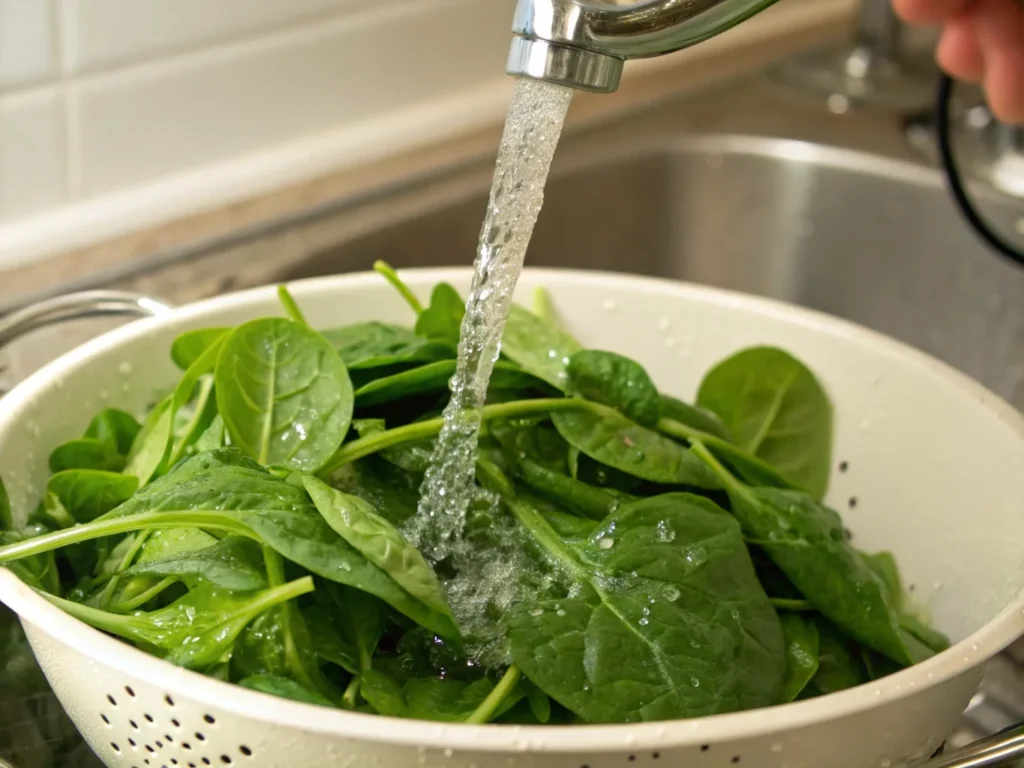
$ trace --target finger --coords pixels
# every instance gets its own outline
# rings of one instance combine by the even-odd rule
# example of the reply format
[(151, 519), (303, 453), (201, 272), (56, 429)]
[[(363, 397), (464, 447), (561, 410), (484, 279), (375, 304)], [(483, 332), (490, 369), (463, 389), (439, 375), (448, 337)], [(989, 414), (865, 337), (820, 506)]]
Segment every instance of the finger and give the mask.
[(947, 23), (939, 42), (936, 55), (939, 65), (954, 78), (971, 83), (981, 83), (985, 73), (985, 61), (977, 37), (974, 26), (969, 16), (962, 14)]
[(1024, 10), (1013, 0), (986, 0), (972, 10), (972, 20), (978, 44), (983, 56), (985, 73), (983, 82), (989, 106), (998, 119), (1005, 122), (1018, 123), (1024, 122)]
[(960, 14), (970, 6), (974, 4), (974, 0), (893, 0), (894, 10), (903, 20), (913, 24), (926, 24), (935, 25), (944, 23), (951, 18)]

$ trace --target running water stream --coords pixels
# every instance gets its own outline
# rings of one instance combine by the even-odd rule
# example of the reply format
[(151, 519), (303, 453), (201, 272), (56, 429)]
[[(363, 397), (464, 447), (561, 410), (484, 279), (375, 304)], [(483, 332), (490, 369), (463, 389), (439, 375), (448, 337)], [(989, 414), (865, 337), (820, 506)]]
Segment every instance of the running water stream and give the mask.
[[(495, 583), (502, 580), (497, 573), (480, 574), (480, 564), (469, 562), (470, 553), (460, 546), (468, 509), (479, 491), (474, 482), (478, 434), (493, 366), (499, 356), (501, 336), (537, 217), (543, 204), (544, 188), (573, 92), (570, 88), (524, 78), (517, 82), (501, 141), (488, 205), (479, 240), (474, 275), (461, 328), (457, 369), (450, 386), (452, 394), (421, 492), (418, 512), (406, 534), (434, 564), (451, 556), (462, 574), (462, 585), (450, 585), (448, 594), (460, 623), (477, 624), (486, 602), (508, 603), (493, 591), (508, 588)], [(477, 583), (466, 595), (467, 578)]]

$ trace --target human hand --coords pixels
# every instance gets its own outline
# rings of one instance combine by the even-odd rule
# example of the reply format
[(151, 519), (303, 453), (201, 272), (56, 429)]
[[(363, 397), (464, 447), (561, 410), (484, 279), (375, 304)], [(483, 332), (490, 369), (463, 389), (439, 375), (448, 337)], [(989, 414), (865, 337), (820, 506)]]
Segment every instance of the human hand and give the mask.
[(910, 24), (942, 26), (942, 32), (936, 55), (940, 66), (954, 78), (983, 86), (988, 104), (995, 116), (1003, 122), (1024, 124), (1024, 5), (1018, 0), (892, 0), (898, 15)]

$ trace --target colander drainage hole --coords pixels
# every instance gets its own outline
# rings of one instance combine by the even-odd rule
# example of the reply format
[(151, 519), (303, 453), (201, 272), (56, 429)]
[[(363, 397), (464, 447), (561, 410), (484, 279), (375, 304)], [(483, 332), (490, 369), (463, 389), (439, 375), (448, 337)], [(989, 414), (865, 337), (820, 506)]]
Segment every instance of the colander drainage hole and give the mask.
[(131, 698), (135, 698), (136, 696), (135, 692), (134, 691), (130, 686), (126, 686), (125, 691)]
[(205, 741), (207, 737), (203, 734), (198, 732), (194, 734), (196, 739), (201, 742)]
[(108, 693), (107, 698), (107, 699), (110, 704), (110, 705), (115, 707), (118, 706), (116, 701), (114, 697)]
[(856, 508), (858, 504), (858, 500), (856, 496), (851, 496), (848, 501), (848, 505), (850, 509)]
[(154, 719), (150, 714), (146, 714), (145, 713), (144, 718), (147, 722), (151, 724), (154, 723)]
[(111, 747), (115, 753), (120, 754), (121, 751), (119, 745), (113, 742), (112, 741), (110, 745)]
[(175, 704), (173, 698), (169, 695), (165, 695), (164, 699), (167, 705), (174, 708)]

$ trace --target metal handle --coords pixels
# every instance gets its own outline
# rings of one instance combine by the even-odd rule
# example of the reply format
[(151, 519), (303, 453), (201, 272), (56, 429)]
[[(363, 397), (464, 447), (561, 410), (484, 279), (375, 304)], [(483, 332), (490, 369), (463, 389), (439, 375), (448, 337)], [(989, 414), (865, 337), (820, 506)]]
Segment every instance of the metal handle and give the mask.
[(149, 317), (168, 313), (172, 306), (162, 301), (146, 295), (132, 292), (95, 290), (74, 293), (47, 299), (0, 317), (0, 349), (21, 337), (41, 328), (69, 321), (104, 316), (119, 316)]
[(954, 752), (932, 759), (920, 764), (920, 768), (1008, 768), (1013, 765), (1023, 764), (1017, 761), (1024, 761), (1024, 722), (1005, 729), (994, 735), (980, 740)]
[[(94, 290), (68, 294), (40, 301), (0, 317), (0, 375), (7, 369), (2, 357), (3, 349), (11, 343), (36, 330), (74, 320), (106, 316), (150, 317), (165, 314), (173, 308), (165, 302), (143, 294), (122, 291)], [(0, 397), (8, 391), (0, 381)]]

